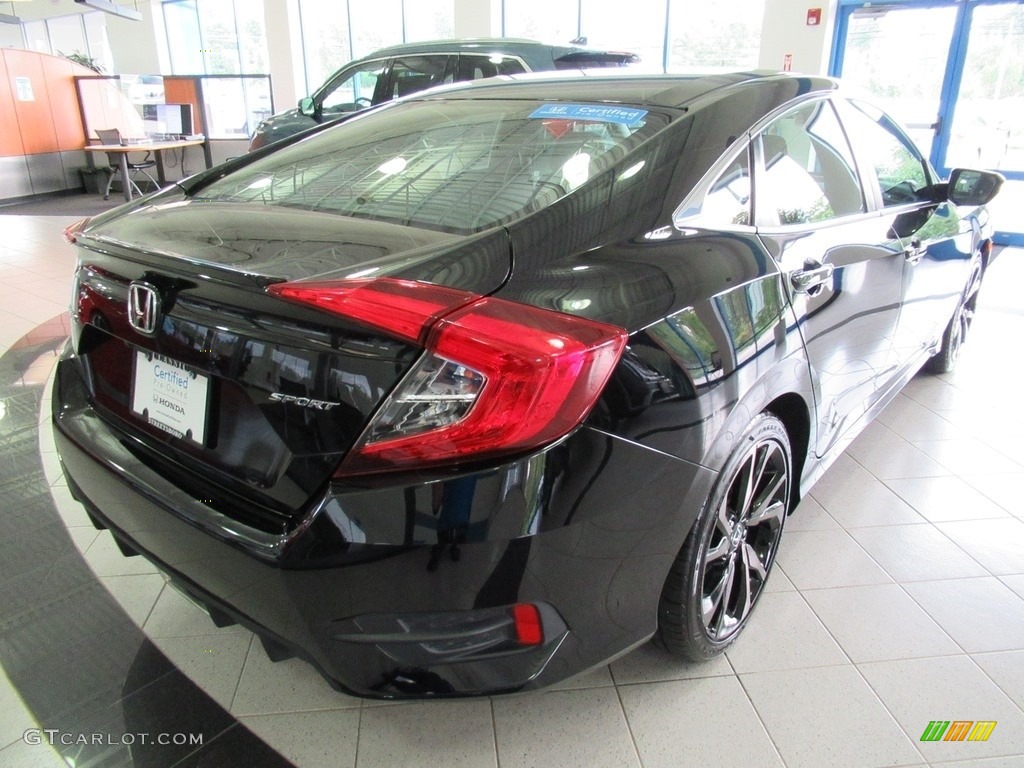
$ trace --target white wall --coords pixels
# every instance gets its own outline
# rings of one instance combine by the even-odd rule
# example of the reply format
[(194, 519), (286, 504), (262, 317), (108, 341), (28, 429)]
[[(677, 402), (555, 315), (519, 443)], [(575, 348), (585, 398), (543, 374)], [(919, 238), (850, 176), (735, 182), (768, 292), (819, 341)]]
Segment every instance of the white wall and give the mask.
[[(7, 48), (24, 48), (24, 39), (20, 25), (0, 24), (0, 47)], [(2, 12), (9, 12), (5, 10)]]
[[(159, 47), (166, 48), (166, 43), (158, 46), (152, 10), (156, 9), (159, 16), (159, 3), (155, 0), (138, 4), (138, 9), (143, 17), (141, 21), (134, 21), (105, 13), (109, 41), (114, 61), (114, 74), (161, 73), (161, 63), (157, 52)], [(24, 21), (91, 12), (96, 10), (76, 3), (72, 0), (33, 0), (33, 2), (19, 2), (14, 5), (16, 14)]]
[(456, 38), (477, 37), (499, 37), (501, 33), (501, 0), (454, 0), (454, 34)]
[[(158, 55), (158, 49), (166, 50), (166, 44), (159, 45), (152, 11), (156, 9), (162, 35), (163, 34), (162, 19), (157, 2), (139, 3), (139, 9), (143, 17), (141, 21), (134, 21), (107, 14), (106, 19), (109, 41), (117, 74), (140, 74), (161, 72), (161, 61)], [(169, 66), (166, 71), (170, 73)]]
[[(766, 0), (759, 64), (761, 69), (782, 70), (787, 53), (792, 55), (792, 71), (808, 74), (827, 74), (832, 41), (832, 28), (838, 0), (827, 0), (823, 2), (812, 0)], [(817, 7), (822, 9), (821, 24), (809, 27), (806, 23), (807, 10)]]
[[(303, 68), (300, 19), (297, 0), (264, 0), (264, 15), (274, 104), (277, 112), (294, 107), (299, 98), (306, 95), (303, 85)], [(310, 84), (314, 87), (319, 84)]]

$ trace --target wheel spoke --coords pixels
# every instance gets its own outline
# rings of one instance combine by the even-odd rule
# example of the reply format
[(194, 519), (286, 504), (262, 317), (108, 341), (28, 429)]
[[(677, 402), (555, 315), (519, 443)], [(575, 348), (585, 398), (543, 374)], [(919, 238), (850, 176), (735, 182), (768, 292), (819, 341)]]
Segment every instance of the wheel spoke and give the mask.
[(743, 620), (752, 608), (754, 595), (756, 591), (752, 579), (752, 570), (754, 562), (761, 568), (760, 560), (749, 544), (745, 544), (738, 552), (743, 570), (740, 584), (741, 596), (736, 607), (734, 618), (736, 623)]
[(723, 502), (718, 511), (716, 525), (724, 538), (729, 540), (735, 526), (735, 522), (729, 517), (727, 504)]
[(732, 580), (735, 568), (734, 564), (731, 561), (719, 581), (707, 596), (703, 597), (702, 602), (702, 610), (705, 627), (711, 630), (712, 619), (722, 602), (728, 588), (731, 588)]
[(737, 495), (737, 511), (741, 520), (748, 510), (754, 494), (758, 477), (758, 460), (759, 446), (748, 456), (741, 469), (737, 481), (739, 483)]
[(753, 509), (747, 522), (748, 526), (755, 526), (772, 519), (776, 519), (781, 523), (784, 512), (784, 503), (776, 497), (783, 487), (787, 479), (783, 473), (776, 476)]
[(705, 568), (711, 563), (729, 554), (730, 546), (730, 539), (726, 536), (721, 538), (719, 542), (714, 547), (709, 546), (705, 554), (704, 560)]
[(729, 612), (729, 600), (733, 590), (736, 573), (736, 562), (734, 558), (730, 562), (722, 584), (722, 592), (718, 599), (721, 607), (714, 627), (712, 630), (715, 637), (718, 638), (722, 637), (726, 619)]
[(748, 573), (752, 572), (758, 575), (762, 582), (767, 579), (767, 568), (756, 550), (748, 543), (744, 543), (742, 550), (744, 565)]
[(753, 506), (755, 497), (757, 493), (757, 489), (761, 486), (768, 468), (771, 457), (774, 451), (774, 446), (771, 444), (766, 444), (756, 452), (760, 454), (757, 464), (754, 482), (751, 488), (750, 496), (744, 507), (744, 512), (749, 514)]

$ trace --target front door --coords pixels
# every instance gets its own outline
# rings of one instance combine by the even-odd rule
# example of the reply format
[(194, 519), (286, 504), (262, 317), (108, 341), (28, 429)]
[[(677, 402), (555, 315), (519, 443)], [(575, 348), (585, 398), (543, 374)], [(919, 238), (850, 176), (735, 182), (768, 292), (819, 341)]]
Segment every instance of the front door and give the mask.
[(844, 123), (852, 142), (858, 149), (862, 178), (870, 197), (875, 198), (893, 237), (899, 241), (904, 255), (902, 303), (897, 331), (893, 343), (893, 359), (902, 370), (919, 365), (925, 352), (942, 334), (955, 309), (961, 287), (965, 284), (974, 247), (975, 233), (961, 221), (956, 206), (946, 201), (936, 201), (932, 185), (935, 181), (932, 171), (919, 151), (890, 118), (875, 107), (856, 100), (838, 99)]

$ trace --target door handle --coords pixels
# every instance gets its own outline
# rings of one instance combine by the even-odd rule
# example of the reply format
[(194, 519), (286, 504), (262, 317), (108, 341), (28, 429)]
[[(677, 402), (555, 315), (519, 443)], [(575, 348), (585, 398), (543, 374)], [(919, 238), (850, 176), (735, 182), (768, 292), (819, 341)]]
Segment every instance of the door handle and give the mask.
[(791, 273), (791, 282), (794, 289), (799, 292), (809, 293), (815, 288), (819, 288), (833, 277), (835, 268), (833, 264), (821, 265), (819, 261), (809, 260), (804, 263), (804, 269)]
[(915, 237), (911, 240), (909, 245), (904, 248), (903, 254), (907, 262), (913, 266), (917, 264), (924, 255), (927, 249), (922, 244), (921, 240)]

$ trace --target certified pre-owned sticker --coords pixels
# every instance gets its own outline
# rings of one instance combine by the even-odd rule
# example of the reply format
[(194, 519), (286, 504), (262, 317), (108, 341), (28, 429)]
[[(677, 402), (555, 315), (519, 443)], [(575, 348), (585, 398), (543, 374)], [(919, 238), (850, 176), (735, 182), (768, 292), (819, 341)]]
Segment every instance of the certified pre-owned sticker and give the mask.
[(628, 126), (639, 126), (649, 111), (641, 109), (608, 105), (596, 105), (552, 103), (541, 106), (531, 114), (530, 118), (587, 120), (601, 122), (622, 124)]

